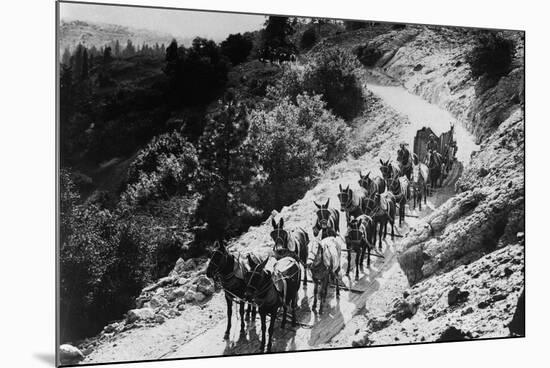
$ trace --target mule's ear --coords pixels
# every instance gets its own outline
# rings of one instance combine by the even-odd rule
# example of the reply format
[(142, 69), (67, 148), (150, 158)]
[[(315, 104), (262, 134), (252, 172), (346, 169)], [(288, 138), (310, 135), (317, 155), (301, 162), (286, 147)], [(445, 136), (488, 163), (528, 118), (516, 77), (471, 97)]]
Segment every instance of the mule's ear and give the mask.
[(330, 200), (330, 198), (328, 198), (325, 205), (325, 208), (328, 208)]
[(339, 184), (339, 189), (341, 193), (343, 191), (342, 188), (341, 184)]
[(382, 159), (378, 159), (380, 160), (380, 164), (383, 165), (384, 165), (384, 161), (383, 163)]
[(260, 263), (259, 268), (261, 269), (265, 268), (266, 265), (269, 260), (269, 257), (266, 257), (266, 259)]
[(370, 170), (366, 175), (365, 177), (368, 178), (370, 175)]
[(272, 218), (272, 224), (273, 228), (277, 228), (277, 224), (274, 218)]
[(254, 268), (256, 265), (255, 261), (253, 259), (250, 254), (247, 254), (247, 259), (248, 263), (251, 268)]
[(321, 208), (321, 204), (320, 206), (317, 202), (313, 201), (313, 203), (314, 203), (316, 207), (320, 209)]
[(361, 179), (363, 178), (363, 176), (361, 170), (357, 170), (358, 173)]
[(346, 192), (349, 191), (349, 183), (346, 188)]
[(279, 227), (282, 228), (283, 228), (284, 224), (284, 220), (282, 217), (279, 222)]

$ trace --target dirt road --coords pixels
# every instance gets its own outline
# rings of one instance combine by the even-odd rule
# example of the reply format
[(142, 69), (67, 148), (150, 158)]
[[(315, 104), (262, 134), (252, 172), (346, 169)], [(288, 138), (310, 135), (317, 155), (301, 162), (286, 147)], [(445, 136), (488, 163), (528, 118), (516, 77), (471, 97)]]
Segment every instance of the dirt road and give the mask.
[[(376, 311), (382, 313), (389, 308), (390, 303), (408, 287), (407, 280), (396, 261), (395, 246), (400, 237), (392, 241), (388, 235), (383, 244), (384, 258), (373, 257), (370, 269), (365, 268), (358, 281), (353, 280), (354, 271), (352, 266), (351, 279), (343, 275), (342, 282), (357, 292), (342, 291), (338, 301), (334, 296), (334, 290), (330, 289), (327, 300), (330, 304), (321, 316), (311, 311), (313, 285), (309, 284), (300, 290), (298, 319), (300, 326), (281, 329), (279, 320), (276, 324), (272, 351), (305, 350), (350, 346), (349, 341), (366, 312)], [(292, 205), (282, 209), (276, 216), (284, 218), (289, 227), (299, 226), (309, 230), (313, 224), (315, 209), (313, 202), (331, 200), (331, 206), (338, 206), (338, 184), (358, 188), (358, 170), (379, 175), (379, 158), (393, 158), (400, 142), (404, 140), (412, 141), (413, 132), (427, 125), (438, 133), (449, 129), (449, 117), (447, 113), (398, 87), (385, 87), (368, 84), (368, 88), (392, 109), (365, 120), (366, 136), (372, 136), (373, 150), (356, 160), (350, 159), (332, 167), (312, 190), (308, 191), (304, 197)], [(99, 347), (86, 359), (85, 363), (123, 360), (177, 358), (258, 353), (261, 332), (259, 319), (246, 325), (246, 333), (240, 336), (239, 329), (238, 313), (233, 312), (232, 331), (228, 341), (223, 340), (226, 323), (224, 315), (225, 309), (221, 294), (217, 294), (204, 308), (189, 308), (181, 316), (153, 328), (130, 331), (115, 342)], [(459, 177), (461, 165), (455, 165), (456, 170), (446, 183), (447, 187), (440, 190), (429, 199), (422, 212), (407, 210), (406, 223), (396, 229), (399, 234), (406, 234), (407, 230), (453, 195), (453, 182)], [(264, 251), (270, 249), (269, 222), (251, 230), (233, 242), (232, 251), (237, 252)], [(468, 160), (472, 150), (477, 148), (472, 137), (457, 129), (460, 158)], [(342, 257), (343, 269), (347, 268), (347, 257), (345, 252)], [(344, 216), (341, 216), (340, 228), (345, 229)]]

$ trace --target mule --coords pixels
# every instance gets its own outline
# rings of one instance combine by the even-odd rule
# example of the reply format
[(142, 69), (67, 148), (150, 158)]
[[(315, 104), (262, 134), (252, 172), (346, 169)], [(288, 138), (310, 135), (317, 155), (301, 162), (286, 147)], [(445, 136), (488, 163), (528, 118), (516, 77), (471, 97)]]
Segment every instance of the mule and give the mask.
[(344, 190), (340, 183), (339, 188), (340, 191), (337, 195), (341, 205), (340, 210), (346, 214), (346, 223), (350, 218), (352, 216), (357, 217), (365, 213), (366, 207), (366, 201), (367, 197), (366, 192), (362, 189), (354, 191), (349, 188), (349, 184)]
[(387, 235), (387, 227), (388, 221), (391, 225), (391, 238), (393, 242), (395, 234), (394, 231), (396, 208), (395, 198), (391, 192), (386, 192), (382, 194), (375, 193), (373, 197), (373, 207), (369, 215), (375, 221), (375, 227), (378, 227), (379, 249), (382, 250), (382, 239), (385, 239)]
[(429, 179), (430, 189), (434, 189), (441, 185), (443, 171), (443, 160), (442, 155), (435, 151), (429, 151), (427, 158), (428, 164), (427, 164), (429, 171)]
[(400, 171), (398, 167), (392, 165), (392, 164), (389, 159), (385, 162), (380, 159), (380, 170), (383, 176), (383, 178), (386, 182), (386, 187), (388, 187), (389, 183), (393, 178), (401, 176), (400, 175)]
[(356, 218), (352, 218), (348, 223), (347, 232), (345, 240), (348, 251), (348, 257), (347, 255), (348, 264), (346, 276), (349, 276), (351, 261), (351, 253), (355, 252), (355, 280), (359, 280), (359, 271), (363, 272), (363, 266), (365, 254), (368, 249), (367, 262), (367, 267), (370, 267), (371, 245), (373, 242), (373, 236), (376, 230), (374, 221), (370, 216), (362, 215)]
[(327, 199), (327, 202), (323, 205), (324, 204), (319, 204), (314, 201), (315, 206), (319, 209), (316, 211), (317, 219), (315, 224), (313, 227), (313, 233), (314, 237), (318, 236), (320, 231), (322, 238), (329, 236), (336, 236), (340, 233), (339, 229), (340, 217), (339, 211), (333, 208), (329, 208), (329, 203), (330, 199)]
[[(227, 325), (223, 340), (229, 339), (230, 334), (233, 302), (239, 303), (240, 307), (239, 311), (241, 322), (240, 334), (244, 336), (245, 320), (244, 316), (245, 308), (245, 302), (250, 302), (250, 300), (246, 300), (245, 295), (246, 288), (245, 277), (245, 268), (238, 258), (228, 252), (224, 244), (217, 241), (214, 244), (214, 249), (207, 267), (206, 272), (207, 277), (220, 282), (225, 293), (225, 297), (227, 305)], [(254, 321), (256, 316), (256, 307), (249, 303), (246, 315), (246, 320), (250, 320), (250, 315), (252, 312), (252, 321)]]
[[(291, 256), (301, 263), (305, 270), (308, 252), (307, 248), (309, 241), (309, 237), (306, 231), (301, 228), (297, 228), (290, 232), (284, 229), (284, 220), (281, 218), (278, 224), (273, 218), (272, 223), (273, 229), (270, 235), (275, 243), (273, 247), (274, 254), (276, 259), (280, 259), (287, 256)], [(307, 286), (307, 272), (304, 272), (304, 277), (303, 284)]]
[(413, 153), (413, 166), (412, 179), (410, 183), (410, 187), (412, 192), (413, 204), (413, 209), (415, 209), (418, 201), (419, 208), (420, 212), (422, 209), (422, 198), (424, 198), (424, 204), (428, 203), (427, 202), (428, 190), (427, 182), (429, 174), (429, 170), (427, 166), (419, 160), (417, 155)]
[(369, 196), (373, 194), (373, 193), (377, 193), (382, 194), (386, 189), (386, 182), (382, 177), (378, 176), (373, 179), (370, 178), (370, 171), (364, 177), (360, 171), (359, 171), (360, 178), (358, 182), (361, 187), (366, 191)]
[(287, 309), (292, 308), (292, 325), (296, 327), (296, 312), (299, 284), (300, 286), (301, 270), (298, 261), (292, 257), (285, 257), (278, 260), (273, 267), (273, 272), (266, 270), (267, 259), (260, 263), (256, 263), (250, 256), (248, 259), (250, 271), (245, 272), (246, 291), (245, 293), (246, 297), (254, 301), (258, 306), (261, 322), (261, 333), (260, 352), (263, 352), (266, 345), (266, 316), (270, 315), (270, 323), (268, 331), (269, 336), (267, 344), (267, 352), (271, 351), (274, 327), (279, 308), (283, 307), (283, 315), (281, 324), (281, 328), (285, 327), (287, 316)]
[(404, 176), (397, 177), (390, 178), (388, 189), (393, 195), (394, 200), (399, 207), (398, 213), (399, 217), (399, 225), (400, 227), (405, 220), (405, 210), (409, 195), (409, 180)]
[(319, 314), (323, 314), (323, 307), (325, 303), (328, 289), (328, 285), (331, 278), (336, 284), (336, 296), (338, 299), (340, 294), (339, 283), (339, 277), (341, 254), (342, 250), (340, 242), (340, 238), (334, 237), (327, 237), (323, 239), (314, 239), (308, 246), (309, 250), (307, 264), (308, 269), (310, 269), (314, 285), (314, 300), (312, 306), (312, 310), (316, 309), (318, 300), (317, 296), (319, 293)]

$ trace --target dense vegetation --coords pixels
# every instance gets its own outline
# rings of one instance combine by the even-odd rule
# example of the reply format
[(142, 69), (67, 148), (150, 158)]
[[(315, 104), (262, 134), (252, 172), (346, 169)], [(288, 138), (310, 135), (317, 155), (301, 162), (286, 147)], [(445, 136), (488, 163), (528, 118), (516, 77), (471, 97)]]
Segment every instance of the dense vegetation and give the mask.
[(486, 76), (492, 79), (498, 79), (509, 72), (512, 63), (515, 46), (513, 40), (504, 37), (496, 31), (484, 31), (478, 33), (476, 39), (477, 44), (472, 50), (466, 59), (470, 66), (471, 72), (474, 77)]
[[(188, 48), (174, 41), (168, 45), (134, 45), (129, 41), (124, 49), (117, 42), (98, 49), (89, 49), (81, 45), (74, 50), (66, 50), (62, 59), (60, 87), (61, 173), (60, 177), (61, 221), (60, 251), (62, 340), (74, 339), (93, 334), (107, 322), (120, 317), (132, 305), (133, 299), (146, 284), (167, 274), (178, 258), (201, 255), (211, 240), (236, 236), (264, 220), (273, 209), (278, 210), (302, 197), (323, 170), (346, 157), (352, 121), (364, 109), (364, 98), (356, 70), (359, 64), (353, 55), (338, 50), (302, 56), (299, 66), (293, 63), (278, 64), (303, 47), (298, 44), (304, 26), (314, 29), (311, 25), (284, 17), (269, 17), (263, 30), (253, 33), (231, 35), (219, 45), (211, 40), (196, 38)], [(276, 63), (265, 62), (266, 52), (277, 58)]]

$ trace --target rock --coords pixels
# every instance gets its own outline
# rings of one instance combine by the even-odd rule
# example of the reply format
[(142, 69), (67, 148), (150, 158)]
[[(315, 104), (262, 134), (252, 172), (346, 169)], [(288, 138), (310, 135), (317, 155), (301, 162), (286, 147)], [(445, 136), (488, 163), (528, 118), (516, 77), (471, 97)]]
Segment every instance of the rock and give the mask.
[(79, 362), (84, 359), (84, 354), (77, 348), (68, 344), (64, 344), (59, 347), (59, 357), (61, 364), (74, 364)]
[(142, 320), (146, 320), (154, 318), (154, 313), (153, 309), (149, 308), (142, 308), (140, 309), (133, 309), (129, 311), (126, 320), (128, 324), (130, 324), (134, 322)]
[(504, 269), (504, 273), (505, 277), (508, 277), (512, 275), (514, 271), (507, 267)]
[(195, 301), (199, 302), (203, 301), (206, 297), (206, 295), (201, 292), (196, 292), (195, 299)]
[(509, 330), (512, 335), (516, 335), (523, 336), (525, 335), (525, 291), (524, 289), (518, 299), (517, 306), (511, 321), (508, 326)]
[(151, 308), (158, 308), (162, 306), (164, 306), (168, 304), (168, 300), (162, 296), (156, 295), (147, 303), (146, 304)]
[(470, 307), (466, 308), (466, 309), (462, 311), (461, 315), (463, 316), (473, 313), (474, 309), (471, 307)]
[(372, 344), (372, 340), (370, 340), (368, 334), (364, 333), (366, 334), (361, 335), (357, 338), (353, 340), (351, 344), (353, 348), (354, 347), (360, 347), (367, 346)]
[(164, 293), (164, 288), (161, 287), (157, 289), (155, 293), (155, 295), (163, 295)]
[(184, 296), (184, 300), (187, 302), (192, 302), (196, 301), (196, 299), (198, 292), (196, 292), (192, 290), (188, 290), (185, 294)]
[(115, 322), (115, 323), (110, 324), (104, 327), (103, 332), (106, 333), (110, 333), (116, 331), (119, 326), (119, 323)]
[(203, 275), (201, 275), (197, 280), (197, 285), (196, 289), (199, 293), (200, 292), (206, 296), (208, 296), (212, 295), (215, 291), (214, 282), (210, 279), (207, 277)]
[(161, 324), (165, 322), (165, 317), (164, 317), (161, 315), (156, 315), (154, 319), (155, 322), (159, 324)]
[(423, 66), (424, 65), (418, 64), (413, 68), (414, 71), (418, 71), (422, 70)]
[(397, 321), (401, 322), (408, 318), (413, 317), (416, 313), (420, 304), (419, 300), (415, 300), (411, 302), (402, 299), (394, 303), (393, 310), (394, 311), (390, 312), (390, 316), (394, 317)]
[(467, 340), (472, 338), (471, 334), (469, 333), (464, 332), (452, 326), (450, 326), (445, 329), (441, 335), (436, 341), (437, 342), (452, 341), (462, 341)]
[(375, 332), (383, 329), (387, 327), (391, 324), (391, 320), (387, 318), (383, 317), (375, 317), (368, 321), (368, 327), (370, 331)]
[(172, 290), (167, 293), (166, 298), (169, 302), (171, 302), (177, 299), (183, 298), (188, 289), (187, 287), (179, 287), (177, 288)]
[(185, 261), (181, 258), (179, 258), (174, 268), (170, 274), (172, 276), (182, 275), (185, 272), (191, 271), (195, 269), (196, 268), (196, 264), (195, 259), (191, 258), (186, 261)]
[(487, 308), (489, 305), (490, 304), (486, 301), (481, 301), (483, 302), (478, 303), (478, 308), (483, 309)]
[(457, 304), (460, 304), (464, 302), (468, 299), (469, 293), (470, 292), (465, 291), (461, 291), (458, 287), (454, 287), (448, 294), (448, 304), (449, 306), (453, 306)]
[(524, 232), (518, 232), (516, 235), (517, 239), (519, 240), (523, 240), (525, 236)]
[(172, 276), (168, 276), (160, 279), (159, 280), (157, 283), (158, 286), (165, 286), (171, 284), (175, 281), (176, 281), (176, 278)]

